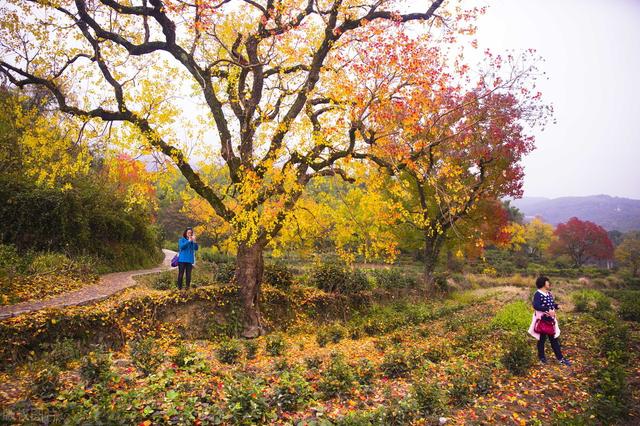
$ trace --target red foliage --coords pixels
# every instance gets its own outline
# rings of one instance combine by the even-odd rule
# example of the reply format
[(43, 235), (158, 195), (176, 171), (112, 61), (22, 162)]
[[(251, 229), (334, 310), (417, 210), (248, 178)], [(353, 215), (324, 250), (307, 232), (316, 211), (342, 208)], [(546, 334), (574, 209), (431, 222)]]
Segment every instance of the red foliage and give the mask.
[(612, 259), (614, 249), (613, 244), (609, 238), (606, 230), (600, 226), (590, 221), (583, 221), (573, 216), (569, 221), (560, 224), (556, 227), (555, 234), (558, 238), (553, 244), (551, 248), (552, 252), (559, 254), (567, 254), (572, 258), (576, 266), (581, 266), (586, 262), (590, 260), (603, 260)]

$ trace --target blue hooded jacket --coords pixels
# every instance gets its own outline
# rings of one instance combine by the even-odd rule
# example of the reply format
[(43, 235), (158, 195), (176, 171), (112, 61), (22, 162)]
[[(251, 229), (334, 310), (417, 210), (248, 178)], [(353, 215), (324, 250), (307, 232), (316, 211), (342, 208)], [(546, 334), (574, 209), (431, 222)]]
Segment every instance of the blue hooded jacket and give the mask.
[(181, 262), (189, 263), (193, 264), (195, 261), (195, 253), (198, 249), (198, 244), (190, 241), (187, 238), (181, 237), (178, 243), (179, 249), (179, 254), (178, 261)]

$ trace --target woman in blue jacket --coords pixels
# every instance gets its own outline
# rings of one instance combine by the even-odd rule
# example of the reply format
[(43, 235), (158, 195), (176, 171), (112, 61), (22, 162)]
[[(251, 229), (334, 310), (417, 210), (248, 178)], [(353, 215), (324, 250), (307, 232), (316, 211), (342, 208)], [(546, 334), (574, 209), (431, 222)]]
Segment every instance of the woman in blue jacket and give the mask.
[(195, 253), (198, 249), (198, 245), (194, 234), (192, 228), (189, 227), (184, 230), (182, 238), (179, 239), (178, 245), (179, 249), (178, 264), (178, 273), (177, 286), (181, 291), (182, 287), (183, 275), (186, 275), (186, 284), (185, 289), (190, 289), (191, 273), (195, 259)]
[[(558, 305), (555, 301), (550, 291), (550, 280), (544, 276), (540, 276), (536, 281), (537, 290), (534, 294), (532, 304), (534, 309), (534, 313), (531, 324), (528, 332), (538, 340), (537, 346), (540, 363), (547, 364), (544, 347), (547, 336), (557, 359), (561, 364), (568, 366), (571, 364), (567, 358), (563, 356), (558, 338), (560, 333), (556, 316), (556, 312)], [(555, 319), (554, 324), (555, 332), (553, 336), (535, 332), (535, 324), (536, 320), (541, 320), (543, 316), (550, 316)]]

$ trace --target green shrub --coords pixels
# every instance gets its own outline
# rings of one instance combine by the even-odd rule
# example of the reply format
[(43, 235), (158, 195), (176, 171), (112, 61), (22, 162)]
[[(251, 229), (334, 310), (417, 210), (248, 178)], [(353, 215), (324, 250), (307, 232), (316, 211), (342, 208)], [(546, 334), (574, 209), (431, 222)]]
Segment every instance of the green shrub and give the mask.
[(155, 372), (164, 360), (164, 355), (155, 339), (146, 336), (145, 338), (132, 342), (130, 352), (133, 363), (145, 376)]
[(264, 270), (263, 281), (274, 287), (279, 288), (283, 290), (289, 290), (293, 282), (293, 274), (291, 270), (283, 263), (276, 263), (274, 264), (270, 264), (265, 266)]
[(328, 262), (313, 267), (311, 271), (311, 281), (314, 286), (324, 291), (332, 293), (357, 293), (371, 288), (368, 278), (364, 272), (358, 269), (349, 271), (344, 263)]
[(321, 357), (316, 355), (317, 356), (312, 356), (304, 358), (304, 362), (308, 370), (318, 370), (322, 365), (322, 359)]
[(286, 343), (283, 336), (279, 333), (275, 333), (270, 335), (266, 337), (265, 350), (269, 355), (274, 356), (280, 356), (285, 352), (286, 348)]
[(435, 345), (429, 347), (424, 354), (425, 358), (432, 362), (437, 363), (449, 359), (453, 354), (452, 348), (449, 344), (442, 342), (442, 343)]
[(371, 361), (366, 358), (361, 358), (355, 366), (355, 373), (358, 383), (365, 388), (369, 387), (372, 383), (375, 377), (376, 371), (375, 367)]
[(371, 424), (378, 426), (402, 426), (410, 424), (416, 419), (418, 410), (416, 402), (414, 398), (406, 397), (404, 398), (390, 397), (385, 405), (376, 410), (371, 413)]
[(483, 368), (478, 371), (474, 377), (474, 393), (481, 395), (487, 395), (493, 386), (494, 382), (494, 377), (493, 373), (490, 368)]
[(455, 369), (451, 369), (448, 371), (449, 375), (449, 382), (451, 386), (448, 390), (448, 395), (451, 402), (457, 406), (461, 406), (465, 405), (471, 401), (474, 393), (474, 385), (472, 372), (463, 366), (457, 365)]
[(199, 362), (200, 358), (196, 352), (190, 347), (181, 342), (178, 346), (178, 350), (171, 357), (171, 361), (179, 367), (184, 368), (193, 366)]
[(506, 341), (506, 349), (501, 359), (502, 364), (513, 374), (518, 375), (524, 375), (533, 364), (533, 352), (528, 342), (523, 336), (511, 334)]
[(110, 379), (112, 374), (111, 369), (111, 359), (110, 355), (102, 352), (91, 352), (81, 359), (80, 375), (87, 385), (93, 385), (99, 383), (105, 382)]
[(16, 272), (21, 270), (24, 262), (24, 257), (19, 254), (15, 246), (10, 244), (0, 244), (0, 277), (7, 275), (14, 275)]
[(596, 290), (585, 289), (572, 293), (571, 297), (577, 312), (584, 312), (601, 313), (611, 310), (611, 304), (609, 298), (602, 293)]
[(371, 336), (376, 336), (381, 334), (386, 331), (387, 327), (383, 319), (379, 318), (369, 318), (364, 321), (362, 325), (362, 329), (366, 335)]
[(310, 400), (312, 395), (312, 391), (310, 386), (306, 379), (299, 373), (295, 371), (286, 371), (279, 375), (278, 379), (273, 391), (273, 403), (279, 407), (282, 411), (295, 411), (305, 406)]
[(364, 291), (371, 289), (371, 284), (367, 276), (363, 271), (359, 269), (355, 269), (350, 273), (348, 278), (347, 287), (341, 291), (344, 293), (356, 293)]
[(389, 378), (396, 378), (405, 376), (409, 373), (411, 369), (406, 356), (405, 353), (399, 350), (395, 350), (386, 354), (380, 367), (381, 371)]
[[(200, 247), (198, 251), (198, 255), (199, 259), (205, 262), (218, 264), (221, 263), (232, 263), (236, 260), (234, 257), (224, 253), (222, 253), (213, 248), (205, 247)], [(173, 250), (177, 251), (177, 248)]]
[[(63, 190), (58, 187), (48, 188), (38, 186), (31, 180), (0, 175), (0, 223), (12, 223), (3, 231), (1, 243), (14, 244), (19, 253), (28, 250), (43, 252), (64, 252), (70, 255), (88, 254), (98, 258), (111, 269), (128, 270), (155, 264), (159, 255), (159, 233), (157, 228), (151, 224), (149, 212), (131, 207), (108, 182), (95, 173), (73, 179), (73, 189)], [(58, 267), (63, 259), (59, 255), (44, 253), (44, 257), (36, 256), (31, 270), (45, 273), (49, 267)]]
[(262, 379), (255, 380), (250, 377), (243, 377), (237, 380), (227, 383), (225, 387), (226, 401), (227, 410), (233, 424), (247, 426), (259, 424), (265, 424), (274, 418), (274, 414), (266, 395), (267, 389)]
[(51, 252), (45, 252), (36, 255), (31, 261), (27, 269), (27, 273), (40, 275), (45, 274), (61, 273), (67, 271), (71, 263), (67, 256), (61, 253)]
[(236, 264), (233, 262), (226, 262), (222, 263), (217, 263), (214, 277), (214, 281), (221, 284), (226, 284), (230, 283), (234, 280), (236, 269)]
[(32, 394), (43, 399), (51, 399), (57, 396), (60, 385), (60, 370), (55, 366), (48, 367), (44, 366), (38, 370), (33, 379), (32, 388)]
[(626, 373), (623, 365), (616, 362), (605, 362), (596, 371), (596, 380), (591, 392), (593, 396), (592, 406), (593, 414), (604, 424), (611, 424), (613, 421), (627, 418), (629, 414), (631, 402), (631, 394), (626, 381)]
[(561, 412), (555, 411), (551, 419), (551, 426), (592, 426), (594, 423), (593, 419), (589, 419), (589, 414), (587, 413), (578, 414), (573, 412)]
[(324, 371), (322, 376), (318, 384), (318, 389), (326, 399), (338, 396), (349, 396), (357, 385), (357, 379), (353, 368), (346, 363), (342, 354), (338, 353), (333, 353), (327, 367)]
[(640, 322), (640, 291), (629, 291), (624, 293), (620, 300), (620, 304), (619, 313), (621, 317), (625, 320)]
[(376, 426), (380, 423), (375, 422), (375, 418), (377, 413), (374, 411), (351, 411), (344, 416), (337, 419), (331, 424), (335, 426)]
[(344, 337), (346, 333), (346, 329), (341, 324), (335, 323), (325, 327), (320, 328), (315, 339), (320, 347), (324, 347), (328, 342), (336, 343), (340, 342)]
[(349, 337), (353, 340), (357, 340), (361, 338), (362, 336), (362, 331), (360, 327), (358, 326), (350, 325), (347, 329), (347, 333)]
[(153, 279), (151, 287), (158, 290), (169, 290), (177, 288), (177, 277), (174, 271), (164, 271), (159, 274)]
[(407, 363), (410, 369), (416, 369), (422, 367), (425, 363), (429, 361), (426, 355), (426, 350), (419, 348), (411, 348), (406, 354)]
[(291, 369), (291, 365), (285, 357), (280, 357), (282, 358), (276, 358), (273, 363), (273, 371), (277, 373), (280, 373), (288, 371)]
[(430, 416), (428, 415), (440, 414), (445, 409), (447, 402), (446, 394), (437, 383), (431, 381), (424, 378), (421, 378), (413, 383), (410, 391), (412, 398), (415, 402), (416, 407), (420, 414)]
[(66, 367), (68, 363), (80, 357), (80, 353), (77, 344), (74, 340), (66, 338), (59, 339), (52, 343), (47, 345), (46, 351), (49, 362), (62, 368)]
[(329, 343), (330, 339), (328, 331), (326, 327), (321, 327), (318, 331), (316, 335), (316, 342), (318, 343), (319, 347), (324, 347)]
[(371, 273), (377, 286), (386, 290), (411, 289), (417, 287), (417, 281), (415, 277), (403, 274), (399, 269), (395, 268), (391, 269), (376, 269), (371, 271)]
[(532, 316), (532, 309), (531, 305), (523, 301), (515, 301), (503, 306), (497, 313), (491, 322), (491, 324), (495, 327), (503, 330), (516, 332), (519, 331), (527, 330), (531, 322)]
[(346, 287), (349, 278), (344, 264), (333, 262), (327, 262), (320, 264), (313, 267), (310, 272), (312, 282), (314, 286), (326, 292), (339, 292)]
[(250, 360), (255, 359), (257, 354), (258, 348), (258, 343), (252, 340), (245, 340), (244, 343), (246, 358)]
[(237, 340), (233, 339), (229, 339), (227, 340), (223, 340), (218, 346), (216, 353), (218, 360), (224, 363), (229, 364), (234, 364), (238, 362), (242, 353), (242, 349), (241, 345)]

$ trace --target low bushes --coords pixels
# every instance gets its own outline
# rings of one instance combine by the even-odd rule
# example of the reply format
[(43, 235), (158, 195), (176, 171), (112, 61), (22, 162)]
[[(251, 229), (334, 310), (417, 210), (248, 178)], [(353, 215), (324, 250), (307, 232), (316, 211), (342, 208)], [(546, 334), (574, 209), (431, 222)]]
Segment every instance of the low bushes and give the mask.
[(36, 373), (32, 385), (32, 392), (34, 396), (39, 397), (45, 400), (56, 397), (60, 386), (60, 370), (55, 366), (47, 367), (49, 366), (42, 366)]
[(232, 423), (236, 425), (245, 425), (266, 424), (270, 420), (274, 418), (274, 413), (267, 394), (268, 390), (263, 380), (256, 380), (247, 376), (228, 382), (225, 387), (227, 409)]
[(148, 375), (154, 373), (163, 361), (164, 359), (164, 355), (154, 338), (146, 337), (142, 339), (133, 341), (131, 344), (130, 352), (133, 363), (144, 375)]
[(355, 389), (358, 385), (358, 381), (353, 367), (346, 363), (344, 356), (340, 353), (333, 353), (327, 366), (324, 370), (321, 378), (318, 384), (318, 389), (324, 398), (328, 399), (339, 396), (349, 396)]
[(446, 407), (448, 402), (447, 394), (438, 383), (434, 382), (431, 378), (421, 377), (412, 384), (410, 393), (415, 403), (415, 408), (421, 416), (428, 416), (442, 413)]
[(640, 291), (627, 291), (623, 292), (620, 298), (620, 302), (619, 313), (622, 319), (627, 320), (633, 321), (640, 322)]
[(326, 292), (333, 293), (358, 293), (370, 289), (371, 286), (366, 275), (360, 269), (350, 270), (344, 263), (330, 262), (320, 264), (313, 267), (310, 274), (313, 285)]
[(186, 368), (194, 366), (201, 361), (201, 360), (197, 353), (193, 349), (193, 348), (182, 343), (180, 343), (177, 348), (176, 352), (171, 356), (171, 361), (177, 366), (181, 368)]
[(603, 356), (597, 366), (593, 384), (590, 390), (592, 395), (592, 415), (603, 424), (609, 424), (618, 420), (622, 420), (628, 417), (631, 405), (631, 392), (628, 385), (625, 370), (630, 357), (627, 349), (628, 329), (614, 318), (608, 320), (600, 336), (599, 343), (600, 351)]
[(400, 349), (394, 351), (386, 353), (384, 357), (383, 361), (380, 367), (381, 371), (389, 378), (396, 378), (405, 376), (411, 371), (411, 367), (405, 353)]
[(42, 345), (42, 350), (45, 351), (48, 362), (61, 368), (66, 368), (70, 362), (80, 357), (80, 351), (77, 343), (71, 339), (59, 339), (52, 343), (48, 344)]
[(265, 349), (266, 353), (272, 356), (278, 356), (283, 355), (287, 347), (286, 343), (282, 334), (276, 333), (267, 336), (265, 343)]
[(417, 287), (417, 279), (413, 276), (404, 274), (396, 268), (391, 269), (375, 269), (370, 272), (375, 282), (377, 287), (390, 291), (403, 289), (404, 290)]
[(112, 363), (110, 354), (100, 351), (98, 352), (91, 352), (82, 358), (80, 369), (80, 375), (86, 384), (90, 386), (99, 383), (106, 382), (112, 375), (111, 367)]
[(294, 411), (306, 405), (312, 397), (312, 390), (310, 385), (300, 372), (296, 371), (286, 371), (278, 376), (276, 384), (273, 391), (272, 399), (273, 405), (275, 405), (284, 411)]
[(527, 330), (531, 322), (532, 316), (532, 309), (531, 305), (523, 301), (515, 301), (503, 306), (497, 313), (491, 322), (492, 326), (507, 331), (518, 331)]
[(334, 344), (340, 342), (344, 338), (347, 333), (347, 331), (345, 327), (338, 323), (335, 323), (328, 326), (322, 327), (319, 330), (316, 336), (316, 340), (319, 346), (322, 347), (326, 346), (330, 342)]
[(287, 265), (283, 263), (265, 264), (263, 279), (263, 282), (268, 284), (274, 287), (284, 290), (289, 290), (293, 282), (293, 273)]
[(118, 192), (97, 175), (78, 178), (70, 189), (38, 187), (34, 182), (1, 174), (0, 179), (0, 223), (12, 223), (1, 234), (2, 244), (14, 244), (20, 253), (32, 250), (43, 252), (63, 252), (74, 256), (88, 254), (100, 259), (102, 264), (112, 270), (125, 270), (154, 265), (160, 254), (160, 242), (158, 229), (150, 224), (148, 212), (130, 206), (118, 196)]
[(611, 310), (611, 303), (609, 298), (602, 293), (596, 290), (585, 289), (572, 293), (571, 297), (577, 312), (603, 313)]
[(506, 336), (506, 346), (505, 351), (501, 359), (502, 364), (514, 375), (524, 375), (533, 364), (533, 354), (529, 344), (525, 337), (519, 334), (510, 334)]
[(221, 341), (221, 343), (218, 346), (216, 354), (218, 359), (222, 362), (228, 364), (234, 364), (238, 362), (242, 354), (242, 346), (238, 340), (232, 339)]

